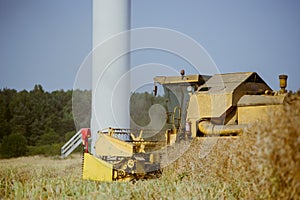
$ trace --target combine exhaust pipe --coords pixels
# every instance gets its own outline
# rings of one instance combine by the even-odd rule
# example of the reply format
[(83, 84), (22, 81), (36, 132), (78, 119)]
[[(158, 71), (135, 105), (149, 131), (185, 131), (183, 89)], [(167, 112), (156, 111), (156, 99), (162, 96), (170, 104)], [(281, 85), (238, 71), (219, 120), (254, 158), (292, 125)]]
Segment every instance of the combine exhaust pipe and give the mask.
[(286, 90), (287, 84), (287, 80), (288, 76), (286, 75), (279, 75), (280, 86), (281, 90), (280, 88), (280, 93), (284, 94), (285, 93), (288, 91)]
[(238, 135), (242, 134), (245, 129), (246, 127), (247, 129), (247, 125), (216, 125), (211, 123), (207, 121), (201, 121), (198, 125), (199, 131), (205, 135), (218, 135), (223, 136), (234, 135)]

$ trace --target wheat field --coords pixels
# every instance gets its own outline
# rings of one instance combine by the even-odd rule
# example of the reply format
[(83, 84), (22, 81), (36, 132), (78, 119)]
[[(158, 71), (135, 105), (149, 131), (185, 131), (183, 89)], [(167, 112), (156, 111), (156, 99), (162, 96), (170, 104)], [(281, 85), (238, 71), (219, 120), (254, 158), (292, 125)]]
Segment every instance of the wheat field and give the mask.
[[(191, 143), (189, 149), (177, 160), (164, 168), (162, 176), (158, 179), (148, 180), (140, 180), (134, 183), (130, 182), (115, 182), (107, 183), (81, 180), (81, 154), (73, 154), (70, 158), (62, 160), (58, 157), (49, 157), (37, 156), (0, 160), (0, 199), (124, 199), (300, 199), (300, 130), (300, 105), (299, 101), (290, 106), (286, 106), (284, 115), (278, 113), (271, 116), (267, 123), (261, 124), (253, 124), (241, 137), (224, 139), (214, 138), (194, 139)], [(209, 139), (212, 145), (207, 146)], [(209, 149), (203, 150), (203, 146)]]

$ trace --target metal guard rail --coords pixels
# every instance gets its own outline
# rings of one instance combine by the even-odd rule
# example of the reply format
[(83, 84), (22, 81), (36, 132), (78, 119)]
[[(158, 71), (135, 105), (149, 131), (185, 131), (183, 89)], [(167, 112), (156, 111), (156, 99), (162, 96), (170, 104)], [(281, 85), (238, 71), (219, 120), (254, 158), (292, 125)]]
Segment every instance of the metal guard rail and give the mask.
[(61, 158), (65, 158), (75, 150), (82, 142), (82, 138), (81, 129), (61, 148)]

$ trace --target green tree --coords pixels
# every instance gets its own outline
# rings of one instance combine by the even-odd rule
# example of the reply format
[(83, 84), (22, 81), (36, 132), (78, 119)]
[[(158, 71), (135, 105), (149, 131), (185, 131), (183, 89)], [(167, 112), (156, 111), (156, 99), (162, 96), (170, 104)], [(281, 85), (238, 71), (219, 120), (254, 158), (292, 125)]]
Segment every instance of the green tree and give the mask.
[[(44, 154), (45, 151), (35, 151), (44, 148), (48, 154), (51, 150), (49, 148), (60, 146), (65, 140), (66, 133), (75, 131), (72, 109), (72, 90), (65, 91), (63, 90), (59, 90), (51, 92), (46, 92), (41, 85), (37, 84), (30, 92), (24, 90), (19, 92), (15, 90), (5, 88), (0, 90), (0, 143), (2, 147), (0, 147), (0, 153), (5, 157), (11, 157), (25, 154), (23, 153), (13, 153), (12, 147), (18, 151), (15, 144), (19, 141), (22, 141), (21, 137), (27, 141), (22, 143), (28, 146), (29, 154), (32, 155), (37, 152)], [(86, 111), (90, 111), (90, 106), (86, 106), (90, 101), (90, 91), (79, 91), (85, 100), (83, 105), (81, 105)], [(12, 133), (19, 133), (18, 137)], [(90, 115), (85, 115), (83, 119), (84, 119)], [(20, 144), (20, 148), (24, 146)], [(17, 137), (13, 140), (12, 137)], [(53, 150), (52, 152), (57, 152)], [(19, 151), (23, 152), (27, 151)]]
[(0, 89), (0, 142), (2, 141), (3, 137), (10, 134), (11, 132), (11, 127), (9, 121), (11, 120), (12, 116), (12, 114), (9, 108), (9, 105), (12, 100), (13, 99), (14, 99), (18, 91), (5, 88), (4, 89)]
[(1, 147), (1, 151), (2, 157), (6, 158), (22, 156), (26, 155), (27, 149), (27, 143), (26, 138), (22, 135), (18, 133), (14, 133), (4, 137), (3, 140)]
[(47, 129), (45, 133), (42, 135), (40, 137), (37, 143), (38, 147), (39, 146), (50, 144), (60, 143), (60, 138), (58, 134), (51, 128), (50, 128), (48, 129)]

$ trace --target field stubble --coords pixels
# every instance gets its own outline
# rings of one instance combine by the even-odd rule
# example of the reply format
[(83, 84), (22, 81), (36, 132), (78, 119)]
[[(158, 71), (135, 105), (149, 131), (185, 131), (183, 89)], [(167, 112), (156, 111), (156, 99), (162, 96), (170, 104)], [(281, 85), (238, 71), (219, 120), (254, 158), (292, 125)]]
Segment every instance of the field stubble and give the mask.
[(0, 199), (7, 199), (121, 199), (227, 199), (300, 199), (300, 174), (299, 170), (300, 162), (300, 103), (298, 101), (292, 105), (285, 108), (285, 114), (278, 113), (273, 116), (264, 124), (254, 124), (241, 137), (229, 139), (218, 139), (206, 156), (200, 155), (200, 147), (204, 145), (205, 140), (217, 140), (212, 138), (193, 140), (189, 149), (177, 160), (165, 168), (162, 177), (158, 179), (139, 181), (135, 183), (127, 182), (97, 183), (99, 182), (81, 180), (81, 154), (76, 154), (65, 160), (61, 160), (57, 157), (45, 157), (39, 156), (0, 160)]

